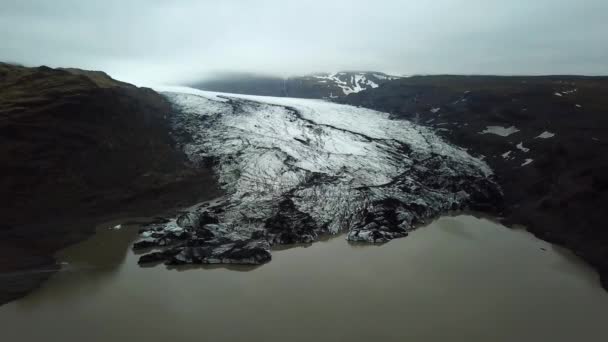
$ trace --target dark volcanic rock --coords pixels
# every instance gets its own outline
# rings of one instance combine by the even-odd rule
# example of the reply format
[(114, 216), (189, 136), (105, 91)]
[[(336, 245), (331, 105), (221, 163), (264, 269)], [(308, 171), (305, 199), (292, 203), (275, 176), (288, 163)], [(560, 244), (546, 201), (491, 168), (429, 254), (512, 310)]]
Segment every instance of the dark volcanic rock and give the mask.
[(278, 208), (278, 212), (273, 216), (266, 220), (265, 227), (268, 236), (268, 240), (273, 244), (285, 244), (308, 243), (317, 240), (319, 232), (323, 231), (312, 218), (309, 214), (299, 211), (293, 202), (290, 198), (286, 198), (279, 203)]
[(207, 224), (215, 224), (219, 223), (218, 219), (210, 214), (210, 213), (205, 211), (201, 213), (199, 212), (188, 212), (181, 215), (177, 218), (177, 224), (181, 227), (186, 228), (197, 229)]
[(207, 245), (194, 247), (187, 246), (176, 249), (180, 252), (166, 261), (167, 265), (200, 264), (231, 264), (254, 265), (262, 264), (271, 260), (270, 247), (266, 241), (260, 240), (240, 240), (232, 242), (210, 241)]
[(207, 223), (192, 226), (192, 220), (185, 220), (183, 216), (204, 218), (209, 221), (218, 222), (217, 218), (211, 213), (209, 208), (201, 206), (200, 208), (182, 215), (177, 219), (166, 225), (151, 225), (142, 234), (142, 238), (134, 244), (133, 249), (141, 249), (165, 247), (161, 252), (153, 252), (142, 256), (139, 260), (140, 264), (163, 261), (168, 265), (199, 264), (260, 264), (270, 261), (270, 244), (259, 231), (249, 232), (229, 231), (227, 227), (221, 224)]
[(138, 263), (139, 264), (141, 265), (146, 264), (154, 264), (159, 262), (163, 262), (168, 259), (176, 255), (179, 251), (180, 250), (173, 249), (169, 249), (161, 252), (154, 252), (143, 255), (139, 258)]

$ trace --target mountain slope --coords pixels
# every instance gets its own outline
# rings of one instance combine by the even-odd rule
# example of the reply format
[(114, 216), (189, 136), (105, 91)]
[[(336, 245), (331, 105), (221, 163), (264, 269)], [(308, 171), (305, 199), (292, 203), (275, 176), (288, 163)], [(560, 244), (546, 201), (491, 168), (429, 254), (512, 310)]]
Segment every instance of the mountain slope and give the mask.
[(605, 215), (601, 209), (608, 206), (608, 77), (550, 76), (546, 77), (435, 76), (405, 78), (389, 82), (382, 87), (350, 95), (338, 101), (388, 112), (397, 118), (409, 119), (434, 128), (436, 132), (455, 144), (466, 148), (475, 155), (483, 156), (496, 173), (505, 194), (505, 220), (509, 223), (523, 224), (538, 237), (567, 247), (588, 261), (600, 271), (604, 287), (608, 289), (608, 231), (605, 227)]
[(183, 201), (190, 201), (204, 193), (205, 186), (212, 188), (213, 182), (208, 171), (197, 171), (191, 168), (181, 152), (174, 149), (166, 118), (171, 106), (162, 97), (150, 89), (140, 88), (112, 79), (104, 73), (73, 69), (29, 68), (0, 63), (0, 159), (2, 163), (0, 182), (2, 223), (0, 227), (0, 272), (12, 272), (0, 282), (0, 302), (19, 295), (50, 273), (38, 272), (20, 272), (24, 268), (53, 268), (54, 260), (50, 257), (57, 249), (88, 236), (94, 229), (95, 224), (108, 215), (143, 215), (169, 208)]
[(279, 96), (299, 98), (337, 98), (368, 89), (376, 88), (388, 81), (399, 78), (395, 76), (390, 76), (380, 72), (337, 72), (335, 73), (325, 73), (303, 76), (297, 76), (286, 78), (236, 73), (219, 75), (213, 78), (191, 84), (193, 88), (210, 91), (230, 93), (269, 96)]

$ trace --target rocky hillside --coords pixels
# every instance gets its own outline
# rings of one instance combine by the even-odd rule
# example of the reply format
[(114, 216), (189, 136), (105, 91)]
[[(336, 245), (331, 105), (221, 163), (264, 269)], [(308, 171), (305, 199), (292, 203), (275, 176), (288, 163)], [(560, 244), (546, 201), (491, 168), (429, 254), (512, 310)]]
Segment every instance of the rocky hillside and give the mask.
[(587, 260), (600, 271), (604, 287), (608, 288), (608, 229), (604, 229), (606, 218), (602, 209), (608, 206), (608, 77), (501, 77), (429, 76), (406, 78), (389, 82), (382, 87), (350, 95), (339, 100), (345, 103), (389, 112), (395, 117), (409, 119), (431, 127), (448, 140), (469, 150), (473, 155), (482, 156), (495, 172), (504, 191), (506, 208), (504, 218), (507, 223), (524, 225), (538, 237), (567, 247)]
[(150, 89), (140, 88), (114, 80), (103, 73), (73, 69), (29, 68), (0, 63), (0, 158), (2, 165), (0, 184), (2, 222), (0, 226), (0, 271), (3, 276), (0, 288), (0, 302), (18, 295), (49, 274), (42, 272), (20, 272), (25, 268), (51, 268), (54, 263), (50, 256), (59, 248), (83, 238), (93, 231), (95, 223), (111, 214), (134, 215), (146, 215), (174, 206), (180, 201), (191, 201), (209, 188), (213, 183), (208, 172), (191, 169), (182, 154), (174, 149), (165, 116), (171, 108), (164, 98)]
[(368, 89), (374, 89), (385, 83), (398, 77), (390, 76), (380, 72), (339, 72), (335, 73), (325, 73), (285, 78), (247, 74), (225, 74), (189, 85), (195, 88), (203, 90), (241, 94), (303, 98), (337, 98)]

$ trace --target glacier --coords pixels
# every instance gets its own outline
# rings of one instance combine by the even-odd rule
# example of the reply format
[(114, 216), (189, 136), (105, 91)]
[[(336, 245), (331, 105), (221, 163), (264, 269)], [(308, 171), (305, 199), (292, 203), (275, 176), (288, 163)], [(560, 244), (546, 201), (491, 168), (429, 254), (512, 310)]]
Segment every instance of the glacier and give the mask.
[(269, 97), (216, 93), (181, 87), (163, 87), (158, 89), (171, 103), (174, 109), (170, 116), (174, 138), (193, 164), (212, 164), (225, 195), (221, 200), (195, 206), (176, 218), (144, 228), (139, 241), (134, 244), (134, 249), (153, 249), (139, 259), (141, 263), (164, 261), (168, 264), (259, 264), (271, 260), (271, 246), (314, 242), (324, 235), (333, 235), (345, 232), (349, 242), (382, 243), (407, 235), (409, 231), (447, 211), (491, 207), (502, 197), (492, 171), (483, 160), (472, 156), (462, 149), (445, 142), (430, 129), (402, 120), (392, 120), (389, 114), (321, 100)]

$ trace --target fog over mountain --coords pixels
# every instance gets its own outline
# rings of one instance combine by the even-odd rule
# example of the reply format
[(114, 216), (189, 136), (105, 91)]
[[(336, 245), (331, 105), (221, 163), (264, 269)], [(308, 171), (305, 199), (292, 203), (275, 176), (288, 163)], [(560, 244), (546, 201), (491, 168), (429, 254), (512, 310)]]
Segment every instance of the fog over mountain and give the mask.
[(375, 70), (398, 75), (425, 73), (486, 74), (608, 74), (607, 4), (606, 0), (536, 0), (489, 1), (473, 0), (393, 1), (291, 1), (273, 0), (251, 1), (210, 1), (110, 0), (101, 2), (69, 0), (32, 0), (16, 1), (0, 0), (0, 60), (35, 65), (66, 66), (105, 70), (114, 77), (141, 84), (186, 82), (216, 72), (229, 71), (287, 75), (343, 70)]

